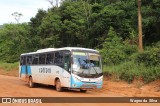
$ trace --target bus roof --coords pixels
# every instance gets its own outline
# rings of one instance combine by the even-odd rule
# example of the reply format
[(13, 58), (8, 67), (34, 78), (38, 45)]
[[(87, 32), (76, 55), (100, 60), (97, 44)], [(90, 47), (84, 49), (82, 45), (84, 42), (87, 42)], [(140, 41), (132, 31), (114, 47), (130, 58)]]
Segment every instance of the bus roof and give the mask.
[(66, 47), (62, 48), (52, 48), (40, 49), (35, 52), (24, 53), (20, 55), (28, 55), (33, 54), (42, 53), (54, 51), (65, 50), (71, 50), (69, 51), (74, 50), (84, 50), (89, 51), (98, 52), (99, 54), (99, 51), (92, 49), (87, 48), (75, 47)]

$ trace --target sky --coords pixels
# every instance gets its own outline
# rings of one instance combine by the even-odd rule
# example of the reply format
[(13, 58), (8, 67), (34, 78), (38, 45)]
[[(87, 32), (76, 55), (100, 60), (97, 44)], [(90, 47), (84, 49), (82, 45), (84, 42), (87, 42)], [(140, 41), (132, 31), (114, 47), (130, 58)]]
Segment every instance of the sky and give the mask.
[(48, 0), (0, 0), (0, 25), (3, 25), (5, 23), (16, 23), (16, 21), (12, 15), (11, 14), (15, 12), (21, 13), (23, 15), (20, 19), (19, 21), (20, 23), (25, 22), (29, 22), (31, 17), (34, 17), (38, 11), (38, 9), (42, 9), (46, 10), (52, 6), (46, 1)]

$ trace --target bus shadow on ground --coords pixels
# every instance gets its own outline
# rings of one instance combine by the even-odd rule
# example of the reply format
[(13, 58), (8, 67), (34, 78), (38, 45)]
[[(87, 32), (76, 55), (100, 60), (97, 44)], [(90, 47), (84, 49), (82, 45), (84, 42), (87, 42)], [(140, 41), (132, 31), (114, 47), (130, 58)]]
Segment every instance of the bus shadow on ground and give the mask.
[[(38, 83), (36, 83), (34, 87), (30, 89), (38, 88), (50, 90), (56, 91), (56, 87), (52, 85), (36, 84)], [(80, 90), (79, 89), (75, 89), (63, 88), (63, 91), (61, 92), (69, 92), (73, 93), (71, 92), (76, 93), (83, 93), (85, 92), (80, 92)], [(25, 84), (25, 86), (29, 88), (28, 84)]]

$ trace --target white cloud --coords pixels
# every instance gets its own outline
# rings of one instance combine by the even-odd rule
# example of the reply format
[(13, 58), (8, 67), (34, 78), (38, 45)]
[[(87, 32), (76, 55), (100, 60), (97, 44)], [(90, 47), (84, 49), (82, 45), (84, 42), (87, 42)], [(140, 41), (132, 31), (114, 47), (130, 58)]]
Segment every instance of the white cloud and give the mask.
[(14, 18), (11, 14), (15, 12), (22, 13), (23, 15), (20, 20), (20, 22), (29, 22), (31, 17), (34, 17), (36, 14), (38, 10), (38, 9), (42, 9), (46, 10), (50, 7), (51, 7), (49, 3), (45, 0), (2, 0), (4, 1), (0, 1), (0, 14), (1, 12), (0, 21), (0, 25), (5, 24), (3, 23), (17, 22), (14, 19)]

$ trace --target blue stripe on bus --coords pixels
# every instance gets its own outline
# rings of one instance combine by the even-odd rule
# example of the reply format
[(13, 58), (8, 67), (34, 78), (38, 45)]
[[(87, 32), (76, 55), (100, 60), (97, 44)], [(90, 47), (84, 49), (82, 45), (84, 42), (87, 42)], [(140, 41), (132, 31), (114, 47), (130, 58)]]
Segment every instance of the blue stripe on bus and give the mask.
[[(21, 74), (26, 74), (31, 75), (31, 67), (29, 66), (24, 65), (22, 66), (21, 67)], [(26, 70), (27, 68), (27, 72)]]
[(30, 74), (31, 76), (31, 67), (29, 66), (27, 66), (29, 76)]
[[(80, 81), (75, 81), (72, 75), (71, 78), (71, 87), (76, 88), (80, 88), (84, 83)], [(77, 86), (74, 86), (75, 85)]]

